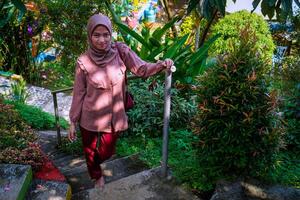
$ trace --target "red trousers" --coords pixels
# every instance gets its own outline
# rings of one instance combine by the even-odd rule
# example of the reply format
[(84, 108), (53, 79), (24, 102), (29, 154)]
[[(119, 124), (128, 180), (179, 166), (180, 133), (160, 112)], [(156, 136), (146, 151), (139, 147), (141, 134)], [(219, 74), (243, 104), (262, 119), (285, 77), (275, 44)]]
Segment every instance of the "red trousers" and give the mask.
[(92, 179), (99, 179), (102, 175), (100, 164), (111, 157), (115, 152), (115, 147), (118, 136), (118, 133), (112, 132), (113, 133), (96, 132), (90, 131), (80, 127), (82, 138), (83, 147), (87, 165), (88, 171), (91, 178)]

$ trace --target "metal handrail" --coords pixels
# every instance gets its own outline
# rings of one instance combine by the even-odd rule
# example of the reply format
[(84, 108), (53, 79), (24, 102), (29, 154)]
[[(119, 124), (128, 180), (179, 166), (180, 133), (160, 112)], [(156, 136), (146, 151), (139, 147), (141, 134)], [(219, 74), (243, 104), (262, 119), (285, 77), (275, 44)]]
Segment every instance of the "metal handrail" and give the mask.
[(70, 88), (61, 89), (53, 91), (51, 91), (53, 98), (54, 108), (55, 120), (57, 132), (57, 145), (60, 146), (61, 144), (61, 135), (60, 130), (59, 115), (58, 111), (57, 96), (58, 93), (69, 91), (73, 90), (73, 87), (68, 87)]
[[(169, 124), (170, 118), (171, 96), (171, 88), (172, 76), (172, 72), (175, 72), (176, 70), (175, 66), (172, 66), (170, 70), (166, 70), (165, 73), (165, 78), (164, 99), (164, 116), (163, 121), (164, 119), (163, 132), (163, 138), (162, 155), (161, 172), (163, 177), (167, 177), (167, 171), (168, 149), (168, 144)], [(57, 145), (60, 146), (61, 144), (61, 135), (60, 130), (59, 117), (57, 99), (57, 94), (60, 93), (73, 90), (73, 86), (68, 88), (62, 89), (51, 91), (51, 92), (53, 96), (54, 109), (56, 126), (57, 130)], [(136, 76), (128, 76), (127, 79), (130, 80), (138, 78), (140, 78)]]

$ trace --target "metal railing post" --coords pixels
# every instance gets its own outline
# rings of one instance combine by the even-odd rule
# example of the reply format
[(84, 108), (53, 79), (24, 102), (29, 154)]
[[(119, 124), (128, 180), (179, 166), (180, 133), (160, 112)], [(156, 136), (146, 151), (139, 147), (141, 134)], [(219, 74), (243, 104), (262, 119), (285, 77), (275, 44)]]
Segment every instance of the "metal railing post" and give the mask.
[(58, 93), (54, 92), (52, 93), (53, 97), (54, 108), (55, 118), (57, 133), (57, 143), (59, 147), (61, 144), (61, 136), (60, 129), (59, 116), (57, 102), (57, 94)]
[(59, 147), (61, 144), (61, 134), (60, 130), (59, 115), (58, 111), (57, 94), (59, 93), (73, 90), (73, 87), (71, 87), (67, 88), (58, 90), (52, 91), (51, 92), (53, 96), (54, 110), (55, 116), (55, 120), (57, 132), (57, 143)]
[(168, 151), (168, 143), (169, 125), (170, 117), (171, 97), (171, 88), (172, 76), (172, 72), (175, 72), (176, 68), (173, 66), (172, 65), (171, 70), (166, 70), (165, 73), (165, 80), (164, 99), (164, 115), (163, 134), (163, 138), (162, 157), (162, 176), (165, 177), (167, 176), (167, 171)]

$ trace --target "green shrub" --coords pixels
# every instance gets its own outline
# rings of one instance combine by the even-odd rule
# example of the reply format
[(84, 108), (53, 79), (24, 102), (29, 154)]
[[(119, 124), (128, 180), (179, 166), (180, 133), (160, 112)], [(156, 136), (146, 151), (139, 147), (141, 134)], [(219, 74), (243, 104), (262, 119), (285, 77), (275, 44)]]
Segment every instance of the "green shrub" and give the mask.
[[(45, 1), (44, 3), (48, 10), (45, 16), (48, 20), (49, 24), (48, 25), (53, 33), (54, 42), (58, 45), (58, 50), (61, 50), (61, 63), (66, 69), (69, 73), (73, 73), (75, 64), (75, 59), (86, 49), (87, 45), (86, 25), (88, 19), (92, 14), (102, 12), (100, 13), (105, 13), (104, 5), (103, 1), (95, 0), (85, 0), (81, 1)], [(79, 15), (81, 17), (73, 17)]]
[[(152, 84), (150, 79), (146, 81), (139, 81), (131, 82), (129, 89), (134, 95), (135, 105), (133, 109), (128, 112), (129, 120), (129, 133), (136, 135), (140, 135), (149, 134), (153, 136), (160, 136), (162, 132), (163, 124), (164, 95), (164, 84), (160, 81), (153, 81)], [(171, 101), (171, 105), (170, 128), (186, 128), (188, 123), (195, 111), (195, 103), (191, 100), (190, 102), (186, 100), (178, 95), (178, 90), (172, 87)]]
[[(216, 56), (221, 54), (232, 53), (237, 49), (235, 48), (242, 45), (241, 41), (243, 36), (239, 31), (247, 27), (247, 29), (251, 30), (254, 34), (248, 38), (252, 43), (255, 47), (258, 54), (260, 54), (260, 59), (267, 64), (268, 63), (271, 67), (272, 56), (275, 49), (275, 46), (272, 39), (267, 22), (261, 16), (244, 10), (227, 15), (212, 27), (212, 35), (221, 34), (221, 37), (216, 40), (210, 49), (209, 55)], [(271, 68), (267, 68), (264, 70), (268, 70)]]
[(240, 43), (232, 49), (231, 53), (218, 60), (217, 65), (211, 68), (202, 76), (198, 78), (199, 84), (197, 91), (199, 103), (198, 110), (193, 123), (193, 131), (199, 135), (199, 150), (198, 154), (201, 164), (205, 171), (204, 175), (206, 176), (208, 182), (214, 182), (219, 178), (225, 178), (232, 175), (242, 176), (243, 175), (262, 176), (273, 163), (273, 156), (278, 150), (281, 137), (279, 123), (274, 112), (276, 97), (273, 93), (268, 93), (267, 86), (265, 79), (265, 70), (268, 66), (257, 52), (259, 47), (253, 44), (257, 41), (255, 31), (247, 27), (237, 31), (240, 35)]
[(282, 98), (281, 110), (283, 113), (283, 118), (287, 129), (286, 138), (286, 142), (289, 147), (296, 147), (299, 151), (300, 147), (300, 81), (299, 83), (300, 77), (300, 57), (296, 58), (290, 57), (292, 58), (286, 58), (283, 63), (281, 72), (277, 74), (277, 78), (280, 83), (279, 91)]
[[(32, 106), (13, 101), (6, 101), (8, 100), (4, 101), (9, 104), (12, 104), (25, 122), (31, 126), (32, 128), (40, 130), (45, 130), (54, 129), (55, 127), (55, 117), (52, 115), (43, 111), (39, 108)], [(60, 124), (61, 128), (66, 129), (68, 128), (68, 122), (64, 119), (60, 118)]]
[(14, 106), (3, 103), (3, 99), (0, 98), (0, 151), (0, 163), (9, 163), (28, 164), (32, 165), (33, 169), (36, 170), (43, 164), (43, 157), (39, 146), (36, 142), (37, 137), (31, 127), (27, 125), (21, 117), (20, 117), (18, 112), (14, 110)]

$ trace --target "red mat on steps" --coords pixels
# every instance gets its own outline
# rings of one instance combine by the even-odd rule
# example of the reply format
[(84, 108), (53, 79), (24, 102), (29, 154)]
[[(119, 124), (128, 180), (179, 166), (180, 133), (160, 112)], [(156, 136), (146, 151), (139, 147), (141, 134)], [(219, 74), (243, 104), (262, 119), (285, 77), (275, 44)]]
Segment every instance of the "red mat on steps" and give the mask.
[(44, 163), (40, 170), (34, 173), (34, 178), (45, 180), (60, 181), (66, 181), (66, 179), (64, 175), (57, 169), (49, 158), (44, 154)]

